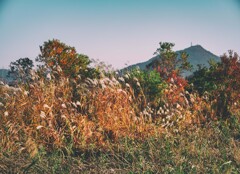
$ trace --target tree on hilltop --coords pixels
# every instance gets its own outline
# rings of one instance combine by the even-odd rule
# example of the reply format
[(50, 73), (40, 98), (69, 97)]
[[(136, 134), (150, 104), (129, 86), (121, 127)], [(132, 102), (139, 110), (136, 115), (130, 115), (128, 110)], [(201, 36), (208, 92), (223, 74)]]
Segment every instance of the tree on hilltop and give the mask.
[(153, 53), (159, 57), (153, 61), (149, 64), (148, 63), (147, 68), (152, 68), (158, 71), (163, 79), (168, 79), (173, 73), (177, 75), (178, 76), (180, 76), (180, 73), (185, 70), (190, 70), (191, 68), (191, 66), (189, 62), (188, 61), (188, 55), (186, 52), (182, 52), (179, 60), (177, 57), (179, 55), (174, 51), (171, 49), (173, 48), (175, 44), (174, 43), (164, 42), (160, 42), (160, 47), (155, 51), (157, 52)]

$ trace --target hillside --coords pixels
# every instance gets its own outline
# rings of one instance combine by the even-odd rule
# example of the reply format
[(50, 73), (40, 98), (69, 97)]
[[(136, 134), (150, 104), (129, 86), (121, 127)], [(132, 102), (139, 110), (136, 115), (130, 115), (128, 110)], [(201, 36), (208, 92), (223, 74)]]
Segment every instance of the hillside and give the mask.
[[(182, 50), (176, 51), (177, 55), (178, 53), (178, 59), (180, 56), (182, 51), (183, 52), (187, 52), (185, 53), (189, 54), (189, 62), (190, 62), (192, 66), (193, 64), (193, 68), (192, 72), (187, 71), (182, 74), (184, 77), (187, 76), (191, 75), (193, 71), (197, 70), (197, 65), (199, 64), (203, 65), (208, 66), (208, 62), (211, 58), (212, 59), (218, 62), (219, 60), (220, 62), (220, 58), (209, 51), (205, 49), (200, 45), (195, 45)], [(158, 56), (155, 56), (150, 59), (144, 62), (143, 62), (128, 66), (129, 67), (124, 68), (124, 70), (129, 69), (131, 69), (138, 66), (141, 69), (146, 69), (146, 65), (147, 65), (153, 61), (154, 60), (158, 58)]]

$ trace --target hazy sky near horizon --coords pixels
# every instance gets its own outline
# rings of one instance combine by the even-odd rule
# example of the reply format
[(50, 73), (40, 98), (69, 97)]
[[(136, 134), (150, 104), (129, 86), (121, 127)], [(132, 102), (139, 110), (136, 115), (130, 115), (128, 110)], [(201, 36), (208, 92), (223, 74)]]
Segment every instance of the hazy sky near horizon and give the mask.
[(228, 50), (232, 49), (240, 54), (240, 0), (0, 0), (0, 68), (7, 68), (11, 61), (14, 61), (20, 58), (28, 57), (34, 60), (40, 52), (39, 47), (43, 42), (54, 38), (76, 48), (78, 52), (88, 55), (91, 58), (98, 59), (112, 65), (116, 68), (121, 68), (128, 64), (128, 65), (148, 60), (153, 54), (159, 45), (160, 41), (175, 42), (174, 50), (179, 50), (190, 46), (191, 42), (195, 45), (200, 44), (206, 49), (217, 55), (221, 55)]

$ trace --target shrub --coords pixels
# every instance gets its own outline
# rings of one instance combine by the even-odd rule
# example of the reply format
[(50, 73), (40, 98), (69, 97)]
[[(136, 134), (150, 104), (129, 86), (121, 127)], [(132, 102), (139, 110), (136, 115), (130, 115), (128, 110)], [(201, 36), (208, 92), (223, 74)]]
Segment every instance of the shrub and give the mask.
[(210, 95), (211, 101), (215, 101), (215, 104), (213, 105), (215, 108), (217, 116), (221, 117), (226, 118), (232, 115), (231, 111), (239, 102), (240, 90), (239, 92), (240, 86), (239, 80), (240, 74), (240, 67), (239, 56), (231, 51), (229, 51), (229, 55), (225, 54), (221, 57), (221, 62), (216, 64), (217, 63), (211, 63), (209, 68), (204, 67), (200, 69), (194, 73), (193, 77), (189, 78), (190, 83), (193, 83), (193, 89), (198, 91), (202, 95), (207, 92), (208, 93), (213, 93)]

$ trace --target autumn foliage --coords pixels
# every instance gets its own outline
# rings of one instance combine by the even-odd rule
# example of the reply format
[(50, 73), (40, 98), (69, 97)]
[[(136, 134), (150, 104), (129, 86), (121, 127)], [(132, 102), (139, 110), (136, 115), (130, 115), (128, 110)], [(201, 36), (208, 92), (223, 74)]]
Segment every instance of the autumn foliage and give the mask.
[(44, 43), (43, 46), (40, 46), (40, 50), (41, 52), (37, 58), (36, 60), (40, 62), (43, 62), (47, 68), (58, 71), (59, 75), (62, 75), (68, 77), (75, 77), (80, 74), (82, 73), (82, 75), (87, 68), (87, 67), (90, 63), (88, 56), (81, 54), (77, 53), (75, 48), (67, 45), (59, 41), (54, 39)]
[[(90, 73), (96, 73), (89, 66), (90, 62), (88, 57), (77, 53), (74, 47), (70, 47), (56, 40), (46, 41), (41, 48), (41, 52), (37, 60), (43, 64), (38, 69), (31, 73), (31, 80), (27, 83), (22, 83), (15, 87), (0, 85), (0, 121), (0, 150), (18, 153), (27, 152), (32, 157), (36, 156), (43, 149), (48, 152), (59, 149), (66, 154), (71, 154), (88, 149), (107, 149), (109, 144), (113, 143), (117, 145), (120, 139), (127, 138), (134, 140), (143, 140), (150, 137), (159, 137), (167, 132), (178, 133), (192, 126), (199, 126), (213, 120), (222, 118), (235, 117), (239, 118), (240, 80), (240, 70), (239, 55), (231, 53), (222, 57), (222, 61), (206, 70), (206, 74), (212, 77), (210, 82), (216, 85), (216, 89), (211, 91), (198, 92), (197, 88), (191, 87), (187, 80), (181, 77), (181, 70), (188, 68), (187, 55), (183, 54), (181, 61), (176, 60), (176, 54), (171, 49), (173, 44), (163, 44), (159, 54), (165, 58), (158, 64), (151, 65), (154, 71), (133, 70), (123, 74), (111, 73), (101, 74), (101, 76), (94, 76)], [(192, 78), (190, 82), (197, 85), (199, 78)]]

